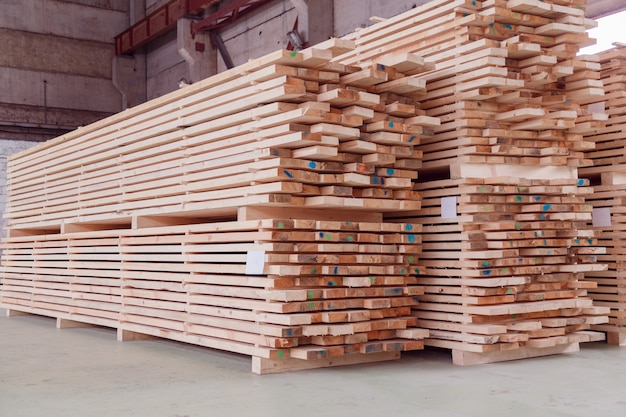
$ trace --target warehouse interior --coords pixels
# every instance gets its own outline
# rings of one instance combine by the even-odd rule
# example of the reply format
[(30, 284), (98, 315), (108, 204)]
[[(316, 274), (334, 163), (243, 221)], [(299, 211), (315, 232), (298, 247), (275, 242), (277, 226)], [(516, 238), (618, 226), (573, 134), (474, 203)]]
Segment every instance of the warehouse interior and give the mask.
[[(84, 323), (69, 314), (39, 314), (37, 308), (22, 308), (11, 299), (16, 272), (3, 268), (5, 295), (0, 287), (0, 416), (118, 416), (127, 414), (175, 417), (214, 415), (285, 415), (293, 413), (339, 415), (510, 416), (622, 416), (626, 407), (622, 388), (626, 381), (624, 337), (623, 332), (604, 335), (601, 316), (608, 313), (599, 295), (594, 304), (571, 304), (568, 329), (580, 330), (577, 342), (534, 349), (513, 351), (520, 341), (509, 333), (510, 352), (504, 350), (486, 360), (476, 353), (459, 353), (454, 362), (474, 365), (454, 366), (449, 341), (423, 343), (418, 330), (402, 327), (395, 333), (414, 340), (399, 352), (382, 352), (370, 360), (331, 359), (323, 365), (281, 367), (282, 351), (260, 366), (252, 352), (252, 367), (255, 373), (273, 373), (272, 367), (288, 372), (260, 376), (250, 371), (251, 357), (236, 349), (211, 349), (217, 345), (171, 334), (166, 330), (142, 331), (140, 326), (115, 329), (106, 320)], [(186, 100), (185, 91), (221, 87), (206, 80), (221, 73), (225, 84), (256, 74), (256, 61), (284, 49), (334, 69), (340, 65), (301, 52), (334, 39), (356, 39), (373, 25), (394, 21), (393, 17), (437, 3), (444, 9), (452, 0), (205, 0), (0, 0), (0, 81), (0, 207), (15, 207), (7, 190), (21, 178), (7, 179), (12, 155), (55, 155), (55, 148), (76, 139), (80, 129), (110, 125), (163, 105), (176, 109), (175, 99)], [(26, 242), (30, 229), (33, 235), (52, 233), (50, 227), (34, 228), (11, 213), (3, 217), (2, 237), (13, 239), (2, 248), (13, 250), (8, 267), (19, 265), (25, 256), (16, 242)], [(625, 0), (547, 0), (540, 3), (583, 9), (585, 19), (596, 19), (626, 10)], [(533, 13), (539, 7), (534, 0), (483, 0), (482, 7)], [(127, 227), (118, 220), (100, 231), (101, 220), (61, 226), (61, 232), (112, 232)], [(406, 222), (417, 211), (406, 208), (403, 214), (364, 215), (360, 222)], [(589, 135), (606, 119), (580, 116), (577, 128), (571, 127), (572, 134)], [(168, 220), (145, 215), (146, 224), (181, 228), (184, 208)], [(575, 267), (598, 261), (594, 251), (576, 254)], [(415, 125), (424, 133), (434, 126), (431, 119), (416, 112)], [(436, 186), (420, 185), (413, 189), (424, 195), (440, 197)], [(462, 18), (478, 4), (468, 0), (455, 12)], [(593, 185), (613, 173), (590, 169)], [(598, 110), (593, 98), (581, 95), (580, 107)], [(383, 95), (375, 86), (354, 83), (355, 89)], [(345, 222), (352, 218), (335, 213), (322, 220)], [(606, 277), (592, 267), (586, 271), (601, 284)], [(189, 223), (200, 228), (207, 218), (204, 213)], [(406, 59), (425, 73), (434, 67)], [(586, 202), (604, 210), (603, 202), (590, 196)], [(588, 287), (579, 284), (575, 298), (585, 296)], [(535, 187), (544, 174), (527, 174)], [(34, 162), (24, 183), (32, 181), (37, 166)], [(244, 220), (266, 219), (253, 210)], [(420, 315), (415, 328), (424, 320), (435, 320), (430, 315)], [(580, 35), (571, 44), (591, 44)], [(439, 181), (440, 170), (433, 169), (427, 173)], [(514, 332), (540, 331), (520, 326)], [(489, 296), (511, 296), (507, 293), (483, 293)], [(397, 109), (393, 117), (409, 117)], [(557, 110), (571, 110), (569, 101)], [(510, 117), (515, 122), (525, 121), (516, 114)], [(232, 220), (230, 212), (217, 220)], [(437, 303), (436, 294), (425, 300)], [(595, 79), (585, 87), (598, 87)], [(621, 78), (611, 88), (620, 89)], [(401, 326), (414, 327), (406, 319)], [(414, 236), (402, 231), (405, 240)], [(576, 19), (563, 20), (574, 26)], [(621, 195), (608, 195), (617, 201)], [(621, 67), (610, 67), (617, 74)]]

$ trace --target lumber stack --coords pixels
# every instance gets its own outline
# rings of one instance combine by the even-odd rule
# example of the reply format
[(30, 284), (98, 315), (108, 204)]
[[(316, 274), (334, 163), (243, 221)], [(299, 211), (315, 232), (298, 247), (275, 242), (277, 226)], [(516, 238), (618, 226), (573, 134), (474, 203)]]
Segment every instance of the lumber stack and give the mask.
[(626, 96), (624, 88), (626, 79), (626, 49), (621, 45), (610, 50), (597, 54), (598, 65), (602, 67), (598, 72), (598, 78), (603, 84), (605, 95), (603, 102), (591, 103), (588, 107), (588, 113), (595, 116), (586, 121), (585, 140), (595, 144), (595, 149), (587, 152), (587, 157), (593, 161), (593, 166), (582, 168), (580, 175), (590, 180), (594, 185), (595, 192), (587, 198), (594, 209), (592, 225), (599, 236), (599, 244), (607, 248), (607, 253), (599, 256), (599, 260), (608, 265), (608, 270), (600, 272), (588, 272), (586, 278), (597, 283), (597, 288), (589, 291), (596, 304), (610, 308), (609, 323), (595, 328), (607, 332), (607, 341), (612, 344), (626, 344), (626, 269), (625, 248), (623, 235), (624, 213), (624, 201), (626, 197), (626, 152), (624, 148), (626, 137), (624, 133), (626, 116)]
[(587, 292), (596, 283), (583, 280), (586, 272), (606, 270), (595, 256), (603, 251), (588, 224), (593, 210), (584, 198), (592, 192), (587, 180), (579, 178), (577, 169), (590, 163), (583, 154), (594, 145), (584, 140), (581, 104), (602, 100), (604, 92), (597, 80), (597, 62), (575, 56), (580, 46), (590, 43), (585, 30), (593, 23), (584, 18), (584, 1), (489, 0), (485, 1), (435, 1), (348, 36), (358, 47), (336, 58), (341, 64), (362, 65), (373, 62), (398, 65), (420, 59), (430, 62), (434, 69), (413, 76), (426, 82), (426, 92), (415, 95), (426, 115), (440, 118), (442, 124), (433, 128), (434, 135), (424, 138), (417, 149), (423, 152), (423, 164), (414, 189), (422, 195), (422, 210), (386, 217), (422, 224), (423, 249), (417, 281), (426, 288), (414, 313), (431, 333), (425, 344), (452, 349), (455, 364), (483, 363), (578, 350), (578, 343), (599, 339), (603, 335), (588, 331), (592, 325), (605, 323), (607, 308), (594, 306)]
[[(439, 120), (425, 115), (407, 94), (424, 90), (424, 82), (405, 76), (398, 67), (377, 65), (358, 67), (329, 62), (333, 56), (350, 48), (351, 42), (332, 40), (301, 52), (279, 51), (13, 156), (9, 162), (8, 235), (4, 245), (0, 301), (7, 310), (57, 317), (60, 328), (86, 323), (115, 327), (121, 340), (153, 335), (253, 356), (253, 370), (258, 373), (394, 359), (404, 350), (422, 349), (427, 331), (415, 328), (417, 319), (410, 313), (422, 291), (412, 274), (420, 255), (420, 224), (383, 221), (383, 213), (420, 210), (420, 196), (411, 187), (421, 164), (421, 153), (414, 148)], [(426, 67), (414, 63), (401, 69), (419, 72)]]

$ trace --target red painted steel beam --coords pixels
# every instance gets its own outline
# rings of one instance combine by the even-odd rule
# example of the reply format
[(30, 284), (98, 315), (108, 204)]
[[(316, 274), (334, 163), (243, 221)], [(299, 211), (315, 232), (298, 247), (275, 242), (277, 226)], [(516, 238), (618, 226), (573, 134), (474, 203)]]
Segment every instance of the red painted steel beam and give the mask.
[(192, 23), (192, 32), (195, 33), (203, 31), (212, 31), (228, 25), (232, 23), (240, 17), (257, 9), (274, 0), (236, 0), (235, 2), (200, 21)]
[(188, 0), (188, 13), (193, 15), (197, 15), (203, 12), (207, 8), (220, 2), (220, 0)]
[(116, 55), (130, 54), (140, 47), (148, 43), (172, 29), (176, 26), (177, 20), (186, 15), (194, 14), (198, 14), (208, 7), (219, 2), (221, 0), (171, 0), (170, 2), (159, 8), (148, 16), (142, 19), (123, 32), (115, 37), (115, 49)]

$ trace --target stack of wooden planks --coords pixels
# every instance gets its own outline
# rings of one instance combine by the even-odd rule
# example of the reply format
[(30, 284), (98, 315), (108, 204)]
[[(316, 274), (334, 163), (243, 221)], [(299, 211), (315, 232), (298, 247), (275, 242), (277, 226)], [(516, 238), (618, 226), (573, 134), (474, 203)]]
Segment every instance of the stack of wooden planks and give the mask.
[(594, 146), (583, 139), (580, 103), (602, 101), (604, 92), (596, 78), (597, 62), (575, 56), (580, 46), (590, 43), (585, 30), (594, 23), (584, 18), (585, 0), (485, 0), (436, 0), (349, 36), (358, 47), (336, 58), (341, 64), (362, 65), (373, 62), (391, 64), (420, 58), (434, 65), (433, 70), (413, 76), (426, 82), (427, 92), (415, 95), (426, 115), (440, 118), (441, 125), (433, 128), (434, 135), (423, 139), (417, 149), (423, 152), (423, 166), (414, 189), (422, 194), (422, 209), (413, 213), (386, 216), (423, 225), (423, 250), (418, 281), (426, 290), (414, 313), (431, 333), (425, 344), (452, 349), (455, 364), (491, 362), (578, 350), (578, 343), (601, 339), (604, 335), (587, 331), (593, 326), (607, 321), (608, 308), (594, 306), (586, 293), (596, 283), (583, 280), (585, 272), (606, 270), (606, 265), (595, 262), (602, 251), (588, 223), (593, 210), (584, 197), (592, 192), (587, 181), (578, 177), (577, 168), (590, 164), (583, 153)]
[(407, 93), (423, 92), (425, 82), (405, 76), (402, 71), (418, 72), (427, 69), (424, 64), (349, 66), (331, 62), (332, 57), (353, 47), (350, 41), (332, 40), (301, 52), (279, 51), (13, 156), (9, 161), (8, 236), (4, 244), (0, 303), (13, 313), (24, 312), (57, 317), (60, 328), (85, 323), (115, 327), (121, 340), (153, 335), (253, 356), (253, 371), (260, 373), (394, 359), (403, 351), (421, 349), (427, 331), (415, 327), (417, 319), (410, 313), (423, 291), (412, 275), (421, 251), (420, 224), (383, 221), (383, 213), (420, 210), (420, 195), (412, 189), (422, 157), (414, 147), (439, 124), (438, 118), (425, 116)]
[(597, 288), (589, 291), (596, 305), (610, 307), (609, 324), (594, 327), (607, 333), (607, 341), (612, 344), (626, 345), (626, 254), (623, 235), (624, 215), (624, 202), (626, 198), (626, 151), (624, 147), (626, 140), (625, 130), (626, 124), (626, 48), (622, 45), (596, 55), (599, 68), (596, 79), (602, 83), (605, 92), (604, 101), (597, 103), (592, 103), (588, 106), (587, 117), (585, 121), (585, 140), (595, 144), (595, 149), (588, 151), (586, 157), (593, 161), (593, 166), (580, 169), (580, 175), (590, 180), (594, 186), (595, 192), (587, 198), (594, 209), (592, 225), (599, 235), (599, 244), (607, 248), (607, 253), (599, 256), (599, 261), (608, 264), (608, 270), (587, 273), (587, 278), (597, 283)]
[(254, 371), (261, 373), (399, 358), (400, 352), (428, 345), (452, 349), (456, 364), (482, 363), (575, 351), (580, 343), (603, 338), (589, 328), (608, 322), (609, 306), (595, 306), (588, 294), (597, 284), (584, 275), (600, 276), (608, 266), (597, 262), (604, 250), (593, 229), (590, 180), (578, 175), (578, 168), (590, 165), (594, 140), (587, 138), (600, 121), (585, 106), (605, 100), (597, 59), (575, 56), (580, 47), (591, 42), (584, 31), (593, 23), (584, 17), (585, 0), (435, 0), (338, 40), (331, 40), (300, 52), (277, 52), (14, 156), (9, 162), (9, 237), (6, 241), (0, 302), (11, 311), (57, 316), (61, 327), (83, 322), (116, 327), (121, 340), (148, 334), (252, 355)]

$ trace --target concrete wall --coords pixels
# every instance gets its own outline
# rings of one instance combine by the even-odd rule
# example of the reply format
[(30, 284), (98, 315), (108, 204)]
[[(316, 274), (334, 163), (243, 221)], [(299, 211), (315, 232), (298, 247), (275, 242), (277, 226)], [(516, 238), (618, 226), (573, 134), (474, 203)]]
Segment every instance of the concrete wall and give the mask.
[(129, 25), (129, 0), (0, 0), (0, 89), (0, 212), (4, 213), (6, 198), (6, 162), (10, 155), (35, 145), (40, 141), (56, 137), (78, 126), (90, 123), (121, 110), (121, 94), (112, 84), (113, 41), (115, 36)]
[(4, 218), (4, 214), (7, 198), (6, 188), (7, 176), (7, 158), (13, 154), (29, 148), (37, 144), (38, 142), (18, 140), (14, 140), (4, 137), (0, 132), (0, 213), (2, 216), (0, 220), (0, 237), (6, 237), (6, 232), (5, 227), (7, 223), (6, 219)]
[[(305, 39), (314, 44), (324, 40), (331, 36), (342, 36), (353, 31), (358, 27), (364, 27), (374, 23), (368, 19), (372, 16), (387, 18), (427, 2), (430, 0), (397, 0), (383, 2), (379, 0), (307, 0), (309, 12), (308, 21), (298, 11), (291, 0), (276, 0), (249, 14), (219, 32), (234, 64), (239, 65), (248, 61), (288, 46), (287, 32), (293, 29), (297, 17), (299, 16), (299, 29)], [(187, 77), (184, 62), (177, 50), (173, 32), (154, 42), (147, 49), (147, 72), (148, 99), (155, 98), (176, 88), (179, 80)], [(217, 53), (217, 72), (225, 71), (226, 66), (222, 58), (215, 49), (207, 45), (205, 54), (208, 59), (214, 59)], [(164, 0), (146, 0), (147, 14), (164, 4)], [(225, 0), (219, 7), (227, 6), (230, 2)]]
[(145, 3), (146, 15), (148, 15), (160, 7), (168, 3), (170, 1), (168, 0), (145, 0)]
[(357, 28), (367, 27), (373, 24), (370, 18), (374, 16), (384, 18), (389, 18), (413, 8), (429, 2), (431, 0), (395, 0), (391, 1), (369, 0), (334, 0), (334, 10), (335, 36), (340, 37), (352, 32)]
[[(1, 1), (0, 24), (0, 97), (0, 126), (9, 126), (13, 129), (12, 136), (19, 135), (17, 130), (22, 129), (23, 139), (37, 140), (56, 136), (60, 130), (90, 123), (122, 109), (121, 95), (112, 82), (113, 38), (129, 24), (129, 6), (127, 0), (20, 0), (22, 1)], [(33, 132), (33, 124), (39, 131)], [(50, 135), (43, 134), (48, 128)]]
[[(294, 5), (288, 0), (272, 2), (222, 30), (221, 35), (235, 65), (239, 65), (251, 59), (256, 58), (277, 50), (286, 48), (288, 41), (286, 34), (293, 28), (297, 15)], [(218, 61), (218, 71), (222, 71), (226, 68), (223, 60), (219, 56)]]
[(147, 98), (148, 100), (161, 96), (178, 88), (178, 82), (183, 78), (187, 77), (187, 69), (183, 57), (178, 53), (177, 38), (177, 31), (174, 29), (156, 40), (146, 47), (147, 87)]
[[(341, 37), (363, 27), (372, 25), (371, 17), (388, 18), (429, 2), (431, 0), (392, 0), (388, 1), (374, 0), (276, 0), (219, 31), (234, 64), (237, 65), (287, 46), (288, 41), (286, 35), (293, 27), (296, 17), (300, 14), (300, 30), (312, 44), (323, 40), (330, 36)], [(147, 79), (149, 99), (157, 97), (177, 88), (178, 81), (182, 78), (189, 78), (186, 66), (175, 46), (175, 40), (170, 33), (165, 40), (159, 40), (148, 48), (148, 70)], [(625, 0), (598, 0), (589, 2), (589, 13), (606, 13), (625, 7)], [(214, 49), (207, 45), (205, 56), (212, 61), (217, 53), (217, 72), (227, 69), (223, 60)], [(294, 5), (306, 1), (310, 12), (309, 21), (305, 21)], [(145, 0), (147, 14), (164, 4), (168, 0)], [(228, 5), (233, 0), (222, 0), (220, 8)]]
[[(279, 49), (287, 47), (288, 41), (286, 34), (293, 28), (296, 18), (300, 15), (291, 0), (282, 0), (273, 2), (222, 30), (221, 35), (235, 65), (241, 64), (250, 59), (262, 56)], [(331, 36), (340, 37), (352, 32), (357, 28), (368, 26), (374, 23), (368, 19), (372, 16), (387, 18), (403, 12), (428, 2), (430, 0), (395, 0), (391, 1), (369, 0), (307, 0), (310, 15), (308, 22), (303, 22), (301, 14), (299, 22), (300, 33), (304, 31), (306, 40), (311, 40), (313, 44), (324, 40)], [(220, 57), (218, 61), (218, 70), (223, 71), (226, 67)], [(321, 3), (325, 3), (322, 7), (318, 7)], [(325, 28), (330, 24), (330, 29)]]

